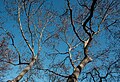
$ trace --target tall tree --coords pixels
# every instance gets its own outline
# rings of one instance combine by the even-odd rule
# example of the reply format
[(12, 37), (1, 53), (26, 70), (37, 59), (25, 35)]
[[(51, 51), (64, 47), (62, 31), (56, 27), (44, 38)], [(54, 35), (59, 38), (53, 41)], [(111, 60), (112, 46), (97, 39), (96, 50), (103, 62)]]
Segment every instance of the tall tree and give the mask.
[[(6, 70), (6, 73), (2, 73), (7, 75), (10, 70), (6, 69), (10, 68), (13, 70), (17, 69), (17, 74), (13, 74), (13, 78), (6, 80), (9, 82), (16, 82), (23, 81), (27, 82), (31, 81), (36, 82), (41, 81), (46, 82), (81, 82), (102, 82), (119, 81), (120, 75), (119, 65), (120, 59), (119, 60), (120, 32), (120, 27), (119, 29), (120, 23), (120, 2), (117, 0), (62, 0), (60, 1), (52, 0), (4, 0), (4, 5), (3, 9), (6, 13), (1, 13), (1, 17), (0, 24), (1, 34), (5, 34), (9, 39), (9, 40), (0, 39), (1, 43), (0, 44), (2, 50), (0, 50), (0, 62), (2, 59), (1, 65), (3, 69), (0, 69), (0, 72)], [(10, 55), (10, 57), (6, 58), (6, 55)], [(9, 44), (5, 43), (6, 40)], [(9, 52), (6, 50), (10, 50)]]

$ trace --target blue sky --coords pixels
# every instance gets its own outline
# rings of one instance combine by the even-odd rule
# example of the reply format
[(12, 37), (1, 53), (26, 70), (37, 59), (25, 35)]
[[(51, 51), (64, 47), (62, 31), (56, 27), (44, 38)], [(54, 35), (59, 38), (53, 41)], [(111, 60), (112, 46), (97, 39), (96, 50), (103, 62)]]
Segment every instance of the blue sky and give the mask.
[[(21, 36), (20, 31), (18, 28), (18, 25), (13, 25), (17, 23), (18, 22), (14, 21), (13, 17), (10, 17), (6, 11), (4, 7), (5, 7), (3, 1), (4, 0), (1, 0), (0, 3), (1, 7), (0, 8), (0, 12), (1, 10), (0, 16), (2, 16), (2, 20), (6, 21), (5, 22), (4, 26), (3, 24), (4, 28), (5, 28), (11, 33), (14, 35), (15, 44), (15, 46), (16, 44), (19, 49), (19, 51), (23, 54), (25, 53), (22, 53), (24, 51), (25, 52), (25, 50), (29, 51), (27, 47), (26, 49), (23, 45), (25, 43), (21, 42), (24, 40), (20, 38), (23, 36)], [(95, 37), (97, 42), (97, 38), (99, 40), (98, 42), (100, 43), (96, 45), (94, 45), (94, 43), (92, 44), (95, 46), (91, 47), (90, 48), (91, 52), (94, 52), (95, 50), (94, 56), (92, 54), (93, 59), (96, 54), (97, 56), (98, 55), (97, 52), (98, 54), (99, 50), (103, 50), (107, 47), (108, 47), (110, 41), (107, 38), (106, 40), (105, 34), (106, 36), (106, 32), (103, 32), (103, 34), (100, 34), (96, 36)], [(66, 9), (64, 8), (68, 6), (66, 5), (62, 5), (67, 3), (64, 1), (66, 0), (48, 0), (48, 2), (51, 1), (53, 2), (53, 8), (58, 12), (60, 13), (58, 14), (63, 14), (65, 11)], [(12, 79), (18, 75), (21, 70), (18, 72), (18, 67), (16, 67), (18, 66), (14, 67), (14, 69), (8, 72), (5, 77), (4, 81), (7, 81), (8, 79)], [(67, 45), (63, 42), (62, 41), (59, 45), (59, 47), (57, 47), (60, 51), (64, 52), (67, 51)], [(40, 57), (46, 58), (43, 55), (45, 51), (49, 52), (53, 51), (54, 52), (53, 50), (49, 50), (52, 48), (47, 48), (45, 47), (47, 46), (43, 47), (43, 51), (41, 51), (42, 56)], [(94, 66), (93, 63), (97, 62), (95, 61), (99, 62), (95, 64), (100, 65), (102, 64), (102, 61), (96, 60), (93, 61), (95, 62), (88, 64), (88, 67), (90, 66)], [(58, 61), (64, 58), (65, 57), (67, 56), (65, 55), (61, 55), (63, 56), (60, 56), (55, 60)], [(114, 53), (115, 52), (111, 53), (110, 58), (113, 58), (114, 60), (115, 56)], [(50, 63), (52, 61), (46, 59), (43, 63), (46, 62)], [(73, 37), (71, 36), (75, 34), (71, 34), (74, 32), (72, 32), (68, 33), (70, 34), (69, 37)], [(76, 2), (73, 0), (71, 0), (71, 4), (73, 4)], [(85, 70), (82, 71), (85, 71), (90, 69), (86, 67), (85, 66)], [(40, 79), (39, 78), (39, 82), (43, 82), (43, 79)], [(48, 31), (49, 30), (52, 30), (50, 29), (55, 27), (53, 26), (54, 27), (49, 27)], [(77, 50), (81, 49), (81, 47), (79, 47), (75, 50)], [(12, 49), (14, 48), (12, 46), (8, 46)], [(47, 67), (48, 63), (47, 65), (46, 63), (44, 67)], [(47, 78), (46, 76), (44, 79), (45, 80), (46, 80), (46, 82), (47, 82), (46, 77)], [(65, 63), (69, 65), (69, 62)], [(36, 80), (37, 80), (36, 82), (38, 81), (38, 77)], [(98, 36), (100, 37), (96, 38), (97, 36)], [(72, 73), (72, 71), (69, 72)], [(97, 22), (99, 22), (98, 20)], [(83, 82), (85, 82), (84, 80)], [(11, 41), (10, 42), (11, 44)]]

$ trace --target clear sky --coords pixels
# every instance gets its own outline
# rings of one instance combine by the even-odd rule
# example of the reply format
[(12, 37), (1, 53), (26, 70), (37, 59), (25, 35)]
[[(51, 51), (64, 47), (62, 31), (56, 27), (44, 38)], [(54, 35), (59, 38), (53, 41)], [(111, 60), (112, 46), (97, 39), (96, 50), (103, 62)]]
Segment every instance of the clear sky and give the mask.
[[(0, 21), (4, 21), (5, 24), (2, 26), (6, 29), (11, 33), (14, 35), (15, 44), (19, 49), (19, 50), (22, 54), (24, 56), (24, 54), (30, 54), (26, 52), (28, 51), (27, 49), (29, 48), (26, 48), (22, 45), (25, 43), (21, 41), (23, 41), (23, 37), (21, 40), (22, 35), (21, 37), (20, 30), (18, 28), (17, 22), (16, 20), (18, 19), (14, 20), (14, 18), (12, 16), (8, 15), (8, 14), (5, 9), (5, 6), (3, 0), (1, 0), (0, 3)], [(93, 54), (90, 56), (94, 58), (93, 59), (97, 56), (100, 50), (102, 50), (104, 51), (105, 47), (106, 48), (110, 45), (110, 41), (114, 40), (112, 39), (113, 40), (108, 40), (111, 38), (106, 38), (106, 34), (107, 35), (105, 31), (102, 31), (104, 32), (94, 37), (95, 38), (94, 42), (90, 45), (90, 51), (91, 49), (90, 54)], [(54, 10), (56, 10), (59, 14), (59, 15), (63, 14), (66, 10), (67, 7), (66, 2), (65, 0), (47, 0), (48, 2), (52, 2)], [(4, 82), (8, 80), (10, 80), (16, 77), (21, 71), (22, 70), (17, 70), (20, 68), (16, 66), (12, 69), (14, 70), (9, 71), (6, 75), (3, 81)], [(89, 69), (95, 65), (97, 66), (101, 65), (102, 67), (103, 63), (103, 60), (105, 56), (103, 56), (103, 59), (97, 60), (98, 59), (93, 60), (93, 62), (87, 65), (90, 68), (86, 68), (86, 66), (84, 71), (83, 69), (83, 72), (87, 70), (88, 72), (89, 70)], [(68, 48), (66, 44), (62, 41), (59, 44), (58, 49), (63, 52), (67, 51), (67, 47)], [(45, 67), (44, 65), (45, 68), (49, 66), (48, 65), (51, 61), (52, 60), (47, 60), (47, 57), (46, 57), (43, 55), (41, 55), (42, 58), (46, 58), (46, 59), (46, 60), (43, 60), (45, 64), (44, 63)], [(119, 54), (114, 54), (114, 52), (110, 53), (112, 54), (108, 54), (110, 55), (108, 59), (111, 61), (112, 61), (116, 58), (117, 57), (115, 56)], [(43, 51), (41, 51), (41, 54), (45, 54), (46, 51), (49, 52), (53, 51), (54, 53), (54, 50), (49, 50), (52, 48), (48, 48), (45, 46), (44, 48), (43, 46)], [(71, 33), (71, 31), (67, 34), (71, 34), (67, 37), (69, 38), (69, 42), (71, 42), (70, 38), (76, 35), (72, 34), (74, 32), (72, 31)], [(58, 61), (66, 57), (66, 55), (63, 55), (56, 58), (56, 61)], [(37, 77), (35, 82), (43, 82), (43, 80), (43, 79), (39, 79)], [(79, 47), (76, 49), (76, 53), (72, 52), (74, 54), (76, 54), (79, 49), (83, 49), (80, 47)], [(52, 27), (49, 27), (47, 31), (51, 30), (53, 27), (53, 30), (55, 26), (50, 26)], [(71, 0), (71, 4), (74, 4), (77, 3), (73, 0)], [(45, 81), (47, 82), (46, 76), (44, 79), (44, 82)], [(12, 46), (8, 46), (12, 49), (14, 48)], [(103, 73), (104, 75), (103, 69), (101, 73), (101, 74)], [(69, 62), (65, 63), (69, 65)], [(70, 73), (72, 73), (72, 72), (70, 68)], [(119, 44), (116, 46), (119, 47)], [(75, 13), (73, 14), (78, 14), (76, 13)], [(98, 21), (97, 21), (95, 22), (100, 22)], [(2, 32), (1, 29), (0, 32)], [(93, 45), (95, 46), (91, 47)], [(37, 49), (36, 46), (35, 49)], [(106, 58), (108, 56), (107, 54)], [(48, 64), (46, 63), (47, 61), (48, 63)], [(81, 50), (80, 51), (82, 54)], [(29, 57), (27, 56), (26, 56), (25, 57)], [(94, 62), (99, 62), (97, 63)], [(23, 70), (22, 66), (21, 67)], [(87, 80), (83, 81), (84, 82)], [(77, 40), (76, 42), (78, 42)], [(98, 41), (98, 45), (97, 43)], [(23, 53), (24, 51), (25, 53)], [(106, 61), (108, 61), (107, 59)], [(105, 62), (104, 64), (106, 64)], [(43, 73), (42, 71), (41, 73)], [(24, 25), (24, 22), (23, 23)], [(98, 36), (100, 37), (97, 37)], [(10, 42), (11, 44), (11, 41)], [(74, 42), (73, 43), (74, 45)]]

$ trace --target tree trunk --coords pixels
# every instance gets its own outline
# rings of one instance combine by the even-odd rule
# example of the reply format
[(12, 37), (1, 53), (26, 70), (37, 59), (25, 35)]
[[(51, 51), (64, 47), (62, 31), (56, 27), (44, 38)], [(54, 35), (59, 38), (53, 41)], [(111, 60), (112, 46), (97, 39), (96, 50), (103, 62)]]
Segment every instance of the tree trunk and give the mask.
[(75, 69), (73, 72), (68, 78), (67, 82), (78, 82), (78, 78), (82, 70), (85, 66), (85, 65), (91, 61), (92, 61), (92, 58), (88, 56), (87, 55)]
[(27, 67), (25, 68), (24, 69), (17, 77), (12, 80), (8, 80), (7, 82), (19, 82), (19, 81), (31, 68), (35, 62), (37, 58), (37, 56), (35, 56)]

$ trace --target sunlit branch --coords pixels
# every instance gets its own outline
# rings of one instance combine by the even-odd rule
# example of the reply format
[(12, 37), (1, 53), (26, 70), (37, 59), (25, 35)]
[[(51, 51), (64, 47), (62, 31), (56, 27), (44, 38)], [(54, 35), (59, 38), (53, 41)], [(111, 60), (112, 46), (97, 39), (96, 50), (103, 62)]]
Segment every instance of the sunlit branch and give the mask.
[[(73, 68), (74, 70), (75, 68), (75, 67), (74, 63), (72, 59), (71, 49), (72, 51), (73, 47), (67, 42), (69, 41), (65, 40), (61, 37), (60, 37), (67, 45), (69, 49), (67, 50), (69, 51), (64, 53), (69, 54), (69, 59), (71, 64)], [(75, 48), (75, 47), (74, 46), (74, 48)]]
[(18, 22), (20, 27), (19, 27), (23, 38), (30, 50), (32, 54), (33, 57), (35, 54), (31, 46), (30, 45), (30, 44), (26, 38), (22, 28), (22, 26), (20, 18), (20, 7), (21, 9), (20, 4), (19, 2), (18, 9)]
[(27, 16), (27, 23), (28, 27), (27, 25), (28, 29), (28, 30), (31, 36), (30, 39), (31, 37), (32, 48), (34, 52), (34, 43), (33, 36), (32, 32), (30, 28), (30, 16), (31, 18), (30, 14), (31, 6), (33, 2), (34, 1), (31, 1), (29, 6), (28, 9), (28, 13), (26, 10), (26, 6), (25, 5), (27, 4), (26, 1), (23, 1), (24, 8), (26, 16)]
[(31, 1), (28, 9), (27, 18), (27, 20), (28, 30), (31, 36), (30, 39), (31, 37), (32, 48), (34, 51), (34, 43), (33, 36), (32, 32), (30, 28), (30, 12), (32, 3)]
[[(91, 33), (88, 32), (88, 27), (87, 29), (86, 24), (90, 21), (93, 16), (94, 6), (97, 0), (93, 0), (93, 2), (91, 6), (90, 12), (90, 16), (87, 18), (83, 24), (83, 28), (85, 32), (89, 35), (89, 38), (85, 41), (84, 41), (80, 39), (78, 39), (84, 43), (84, 51), (85, 57), (84, 58), (80, 63), (75, 69), (71, 75), (69, 77), (67, 81), (68, 82), (76, 81), (77, 82), (78, 76), (80, 75), (81, 71), (85, 66), (85, 65), (91, 61), (92, 61), (92, 58), (88, 56), (88, 47), (91, 41), (92, 41), (92, 37)], [(72, 8), (71, 10), (69, 0), (67, 0), (69, 9), (70, 10), (71, 22), (74, 32), (75, 32), (75, 28), (72, 20)], [(91, 29), (90, 29), (91, 31), (93, 30)], [(78, 35), (77, 37), (79, 37)], [(76, 34), (77, 34), (77, 33), (76, 32)], [(69, 51), (70, 51), (70, 50), (69, 49)]]
[(82, 61), (80, 60), (82, 59), (78, 58), (72, 62), (74, 62), (74, 63), (78, 61)]
[(32, 59), (28, 66), (26, 66), (18, 76), (12, 80), (8, 80), (7, 82), (18, 82), (21, 78), (22, 80), (22, 78), (31, 68), (35, 62), (37, 58), (37, 54), (35, 57), (35, 54), (28, 41), (26, 38), (22, 29), (22, 27), (20, 19), (20, 1), (17, 2), (19, 2), (18, 7), (18, 21), (20, 28), (19, 26), (22, 36), (26, 43), (32, 53)]
[(72, 82), (73, 81), (77, 82), (77, 80), (82, 70), (85, 66), (87, 64), (92, 61), (91, 57), (88, 56), (84, 57), (84, 58), (80, 63), (75, 69), (73, 72), (68, 78), (67, 82)]
[[(46, 27), (43, 27), (42, 32), (39, 32), (36, 25), (33, 23), (35, 32), (35, 34), (38, 40), (38, 50), (37, 55), (41, 54), (40, 53), (41, 48), (40, 43), (42, 39), (42, 35), (45, 28)], [(40, 38), (39, 36), (40, 34)], [(38, 34), (39, 34), (39, 35), (38, 36)]]
[(74, 71), (75, 67), (74, 63), (72, 59), (72, 55), (71, 52), (72, 48), (70, 46), (68, 50), (69, 55), (69, 59), (71, 64), (73, 68)]
[[(38, 35), (39, 34), (41, 33), (39, 32), (36, 25), (32, 22), (35, 32), (35, 34), (38, 40)], [(37, 33), (38, 33), (38, 34), (37, 34)]]
[[(39, 54), (41, 49), (41, 45), (40, 45), (42, 40), (43, 34), (46, 28), (48, 23), (53, 17), (52, 15), (51, 18), (48, 20), (47, 18), (46, 21), (40, 33), (40, 30), (39, 32), (35, 24), (34, 25), (34, 26), (36, 33), (37, 31), (36, 35), (38, 39), (38, 53), (36, 54)], [(37, 33), (40, 35), (39, 38), (37, 34)], [(47, 38), (44, 42), (44, 44), (46, 40), (47, 42)], [(50, 38), (51, 38), (51, 37), (50, 36)]]
[(80, 43), (78, 43), (71, 48), (74, 49), (78, 47), (78, 46), (82, 44)]
[(7, 82), (18, 82), (21, 78), (22, 80), (22, 78), (31, 68), (35, 62), (37, 58), (37, 55), (36, 55), (29, 64), (30, 65), (26, 66), (18, 76), (12, 80), (8, 80)]
[(97, 32), (94, 33), (97, 34), (101, 31), (100, 28), (100, 24), (98, 24), (98, 28)]
[[(73, 23), (72, 14), (72, 9), (70, 8), (70, 4), (69, 0), (67, 0), (68, 4), (68, 7), (70, 11), (71, 21), (71, 25), (72, 23), (73, 29), (74, 31), (76, 35), (79, 39), (81, 41), (84, 43), (84, 53), (86, 57), (88, 52), (88, 51), (87, 47), (88, 49), (88, 46), (90, 43), (92, 39), (92, 37), (93, 33), (92, 36), (90, 32), (88, 32), (88, 27), (87, 29), (86, 24), (90, 21), (93, 16), (94, 7), (96, 3), (97, 0), (93, 0), (93, 2), (91, 6), (90, 13), (89, 17), (87, 18), (83, 24), (83, 28), (85, 32), (89, 35), (89, 38), (85, 41), (81, 40), (78, 35), (77, 32), (75, 32), (75, 27)], [(90, 30), (92, 31), (91, 27)]]
[(74, 70), (75, 66), (74, 63), (73, 63), (71, 51), (73, 49), (72, 46), (65, 40), (61, 38), (63, 37), (60, 37), (67, 45), (69, 48), (67, 53), (69, 54), (69, 59), (71, 64)]
[(47, 24), (45, 24), (40, 33), (39, 43), (41, 43), (43, 35), (43, 33), (46, 27), (47, 27), (48, 19), (46, 23)]
[(40, 34), (40, 37), (38, 41), (38, 51), (37, 55), (39, 55), (40, 54), (41, 46), (40, 44), (42, 39), (43, 33), (46, 27), (46, 25), (45, 25), (42, 30)]

